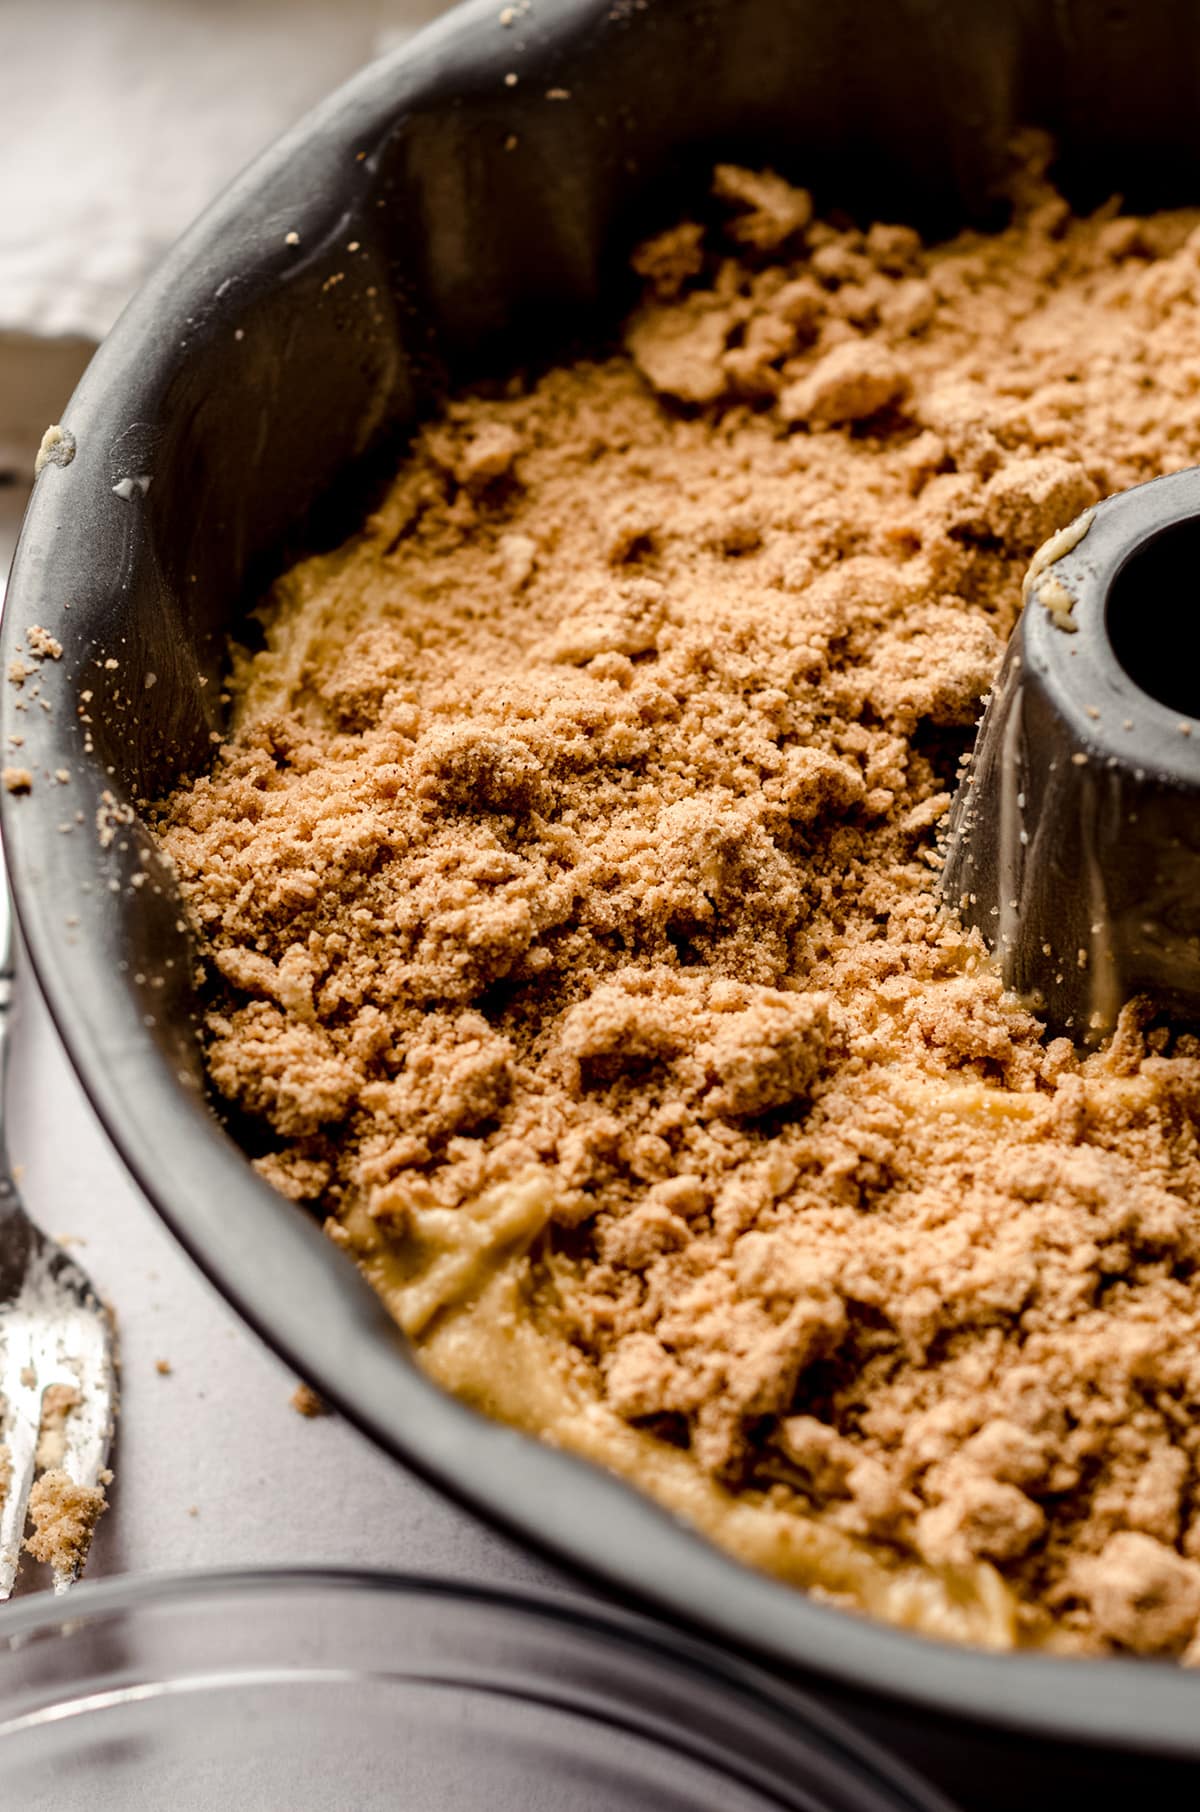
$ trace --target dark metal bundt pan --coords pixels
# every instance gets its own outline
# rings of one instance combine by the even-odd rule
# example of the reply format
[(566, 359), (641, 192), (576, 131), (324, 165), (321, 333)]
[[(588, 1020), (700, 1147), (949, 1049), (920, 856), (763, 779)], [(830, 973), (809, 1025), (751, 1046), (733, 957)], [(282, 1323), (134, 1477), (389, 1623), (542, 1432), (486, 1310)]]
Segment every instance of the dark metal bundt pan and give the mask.
[[(1084, 204), (1118, 188), (1135, 204), (1200, 198), (1200, 21), (1185, 0), (1124, 5), (1020, 0), (539, 0), (506, 28), (498, 0), (468, 7), (342, 89), (253, 166), (199, 221), (130, 306), (87, 372), (64, 417), (76, 456), (39, 477), (14, 566), (2, 641), (6, 666), (25, 627), (40, 622), (63, 641), (64, 657), (40, 668), (41, 708), (4, 687), (2, 733), (21, 732), (34, 792), (0, 801), (27, 946), (67, 1047), (111, 1138), (147, 1195), (209, 1276), (267, 1341), (381, 1445), (483, 1515), (614, 1589), (762, 1655), (840, 1702), (979, 1806), (1119, 1788), (1166, 1792), (1200, 1762), (1200, 1682), (1171, 1668), (960, 1653), (829, 1609), (732, 1563), (617, 1480), (474, 1415), (425, 1381), (375, 1297), (311, 1221), (260, 1182), (204, 1101), (188, 957), (169, 878), (135, 823), (102, 849), (91, 829), (106, 791), (119, 803), (161, 793), (184, 768), (202, 763), (217, 725), (224, 638), (247, 596), (304, 541), (337, 534), (363, 466), (453, 378), (562, 345), (619, 306), (624, 255), (636, 233), (671, 218), (716, 155), (771, 162), (815, 189), (818, 201), (942, 230), (985, 215), (1010, 130), (1030, 118), (1059, 133), (1064, 184)], [(152, 884), (131, 888), (145, 853)]]

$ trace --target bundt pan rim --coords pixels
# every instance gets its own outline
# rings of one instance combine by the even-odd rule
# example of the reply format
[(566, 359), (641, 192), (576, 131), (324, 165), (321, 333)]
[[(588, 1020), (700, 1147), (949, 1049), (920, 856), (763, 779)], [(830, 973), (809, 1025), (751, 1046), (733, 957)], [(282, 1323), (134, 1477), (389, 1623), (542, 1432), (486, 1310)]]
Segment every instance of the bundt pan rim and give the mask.
[[(1174, 177), (1200, 196), (1200, 162), (1156, 83), (1100, 116), (1095, 97), (1126, 61), (1078, 7), (1002, 0), (962, 9), (921, 0), (833, 8), (807, 0), (547, 0), (504, 28), (493, 0), (477, 0), (344, 86), (252, 166), (193, 227), (131, 304), (89, 368), (62, 419), (66, 434), (38, 479), (14, 564), (0, 647), (6, 671), (29, 624), (47, 626), (65, 648), (0, 705), (0, 733), (23, 733), (33, 792), (0, 800), (21, 926), (37, 976), (74, 1066), (113, 1144), (152, 1205), (219, 1290), (278, 1353), (385, 1450), (478, 1514), (598, 1583), (766, 1659), (902, 1738), (911, 1726), (941, 1745), (1027, 1739), (1023, 1752), (1044, 1776), (1052, 1752), (1112, 1776), (1100, 1750), (1200, 1761), (1195, 1679), (1182, 1671), (1125, 1661), (1074, 1661), (962, 1651), (827, 1608), (726, 1558), (621, 1481), (474, 1414), (425, 1380), (372, 1292), (311, 1221), (257, 1178), (204, 1102), (184, 941), (168, 873), (125, 806), (202, 763), (217, 726), (227, 603), (269, 569), (346, 465), (368, 457), (452, 375), (503, 356), (536, 326), (585, 323), (610, 287), (616, 247), (662, 208), (665, 192), (718, 153), (768, 158), (829, 194), (897, 209), (897, 183), (926, 223), (983, 213), (1009, 127), (1025, 113), (1059, 130), (1079, 166), (1100, 172), (1175, 150)], [(1196, 76), (1171, 64), (1178, 8), (1166, 0), (1110, 27), (1136, 29), (1174, 75), (1176, 107), (1194, 110)], [(913, 74), (902, 104), (892, 96), (898, 58)]]
[[(1114, 757), (1127, 760), (1129, 740), (1120, 710), (1135, 710), (1138, 719), (1137, 758), (1149, 774), (1164, 786), (1188, 790), (1196, 785), (1197, 757), (1192, 731), (1198, 712), (1165, 703), (1125, 668), (1113, 638), (1110, 619), (1112, 597), (1132, 567), (1170, 535), (1189, 528), (1190, 518), (1200, 515), (1200, 466), (1191, 466), (1151, 478), (1104, 499), (1083, 514), (1089, 519), (1085, 533), (1029, 586), (1031, 608), (1023, 616), (1023, 661), (1041, 676), (1076, 741), (1099, 763)], [(1074, 598), (1075, 633), (1064, 632), (1042, 600), (1039, 589), (1043, 578), (1056, 576)], [(1063, 649), (1079, 656), (1077, 672), (1070, 672), (1061, 659)], [(1129, 528), (1111, 510), (1123, 503), (1136, 526)], [(1090, 709), (1080, 701), (1095, 696), (1104, 708)]]

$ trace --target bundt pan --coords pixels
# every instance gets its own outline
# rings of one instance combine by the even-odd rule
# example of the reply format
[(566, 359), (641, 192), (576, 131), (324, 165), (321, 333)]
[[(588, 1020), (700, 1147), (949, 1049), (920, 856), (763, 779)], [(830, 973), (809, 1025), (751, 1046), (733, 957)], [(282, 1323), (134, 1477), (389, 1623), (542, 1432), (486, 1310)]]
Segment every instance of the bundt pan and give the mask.
[(819, 205), (909, 220), (934, 233), (987, 218), (1006, 139), (1019, 122), (1043, 123), (1059, 136), (1061, 183), (1082, 206), (1119, 189), (1137, 207), (1200, 200), (1200, 18), (1187, 0), (959, 0), (539, 0), (508, 15), (489, 0), (468, 6), (343, 88), (252, 167), (199, 221), (130, 306), (84, 376), (34, 491), (9, 588), (2, 656), (6, 670), (27, 625), (43, 624), (65, 648), (18, 696), (5, 685), (0, 733), (20, 732), (33, 793), (3, 798), (3, 820), (27, 946), (67, 1047), (111, 1138), (148, 1197), (212, 1280), (268, 1342), (380, 1445), (463, 1503), (607, 1588), (759, 1655), (860, 1718), (973, 1806), (1042, 1805), (1070, 1793), (1181, 1793), (1200, 1782), (1200, 1680), (1167, 1666), (963, 1653), (824, 1608), (727, 1560), (621, 1482), (470, 1413), (425, 1380), (375, 1297), (309, 1218), (260, 1183), (205, 1099), (187, 943), (169, 877), (125, 807), (204, 763), (219, 726), (226, 637), (265, 580), (296, 552), (345, 533), (373, 469), (448, 382), (574, 343), (622, 306), (624, 257), (637, 234), (677, 217), (717, 156), (771, 163), (815, 189)]

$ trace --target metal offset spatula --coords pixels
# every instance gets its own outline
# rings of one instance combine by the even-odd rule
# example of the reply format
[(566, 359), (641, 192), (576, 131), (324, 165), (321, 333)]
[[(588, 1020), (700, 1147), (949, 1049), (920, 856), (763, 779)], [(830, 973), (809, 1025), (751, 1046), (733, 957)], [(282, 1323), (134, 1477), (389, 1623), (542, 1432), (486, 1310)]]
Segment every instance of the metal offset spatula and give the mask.
[[(111, 1320), (85, 1273), (59, 1244), (43, 1235), (25, 1213), (12, 1173), (4, 1130), (8, 1048), (14, 980), (14, 936), (3, 853), (0, 849), (0, 1602), (10, 1597), (19, 1567), (31, 1489), (39, 1467), (38, 1452), (46, 1391), (55, 1385), (66, 1388), (55, 1393), (60, 1402), (77, 1399), (62, 1421), (61, 1452), (49, 1457), (75, 1484), (96, 1487), (106, 1464), (115, 1419), (116, 1390)], [(55, 1568), (55, 1591), (64, 1591), (79, 1573), (77, 1563)]]

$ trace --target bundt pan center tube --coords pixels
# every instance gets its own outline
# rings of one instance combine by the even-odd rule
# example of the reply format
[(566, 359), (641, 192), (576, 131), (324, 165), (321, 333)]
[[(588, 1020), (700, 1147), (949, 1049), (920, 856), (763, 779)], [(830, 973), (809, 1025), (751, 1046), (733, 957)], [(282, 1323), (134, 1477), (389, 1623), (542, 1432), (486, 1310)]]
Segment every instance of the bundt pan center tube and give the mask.
[(1111, 1032), (1123, 1003), (1137, 996), (1190, 1022), (1200, 1018), (1200, 575), (1200, 468), (1190, 468), (1106, 499), (1063, 529), (1035, 556), (1025, 583), (1026, 601), (951, 815), (942, 891), (966, 921), (978, 927), (999, 960), (1006, 984), (1027, 999), (1052, 1028), (1085, 1045)]
[(1197, 1680), (1182, 1669), (956, 1651), (830, 1609), (731, 1562), (616, 1479), (477, 1416), (426, 1381), (376, 1297), (310, 1218), (260, 1181), (206, 1100), (190, 954), (178, 894), (136, 810), (206, 764), (222, 725), (221, 681), (228, 636), (269, 577), (305, 549), (335, 543), (355, 521), (371, 474), (450, 383), (570, 349), (622, 308), (625, 257), (639, 235), (678, 217), (717, 157), (772, 165), (814, 189), (818, 206), (911, 222), (932, 235), (995, 218), (989, 202), (1014, 127), (1032, 121), (1057, 134), (1063, 190), (1082, 207), (1120, 190), (1132, 208), (1200, 199), (1200, 56), (1193, 12), (1163, 0), (1133, 8), (996, 0), (968, 7), (907, 0), (837, 6), (803, 0), (544, 0), (507, 25), (495, 0), (461, 10), (342, 89), (261, 159), (192, 229), (127, 310), (85, 375), (34, 490), (8, 593), (2, 659), (34, 623), (63, 645), (23, 696), (4, 686), (3, 734), (20, 734), (33, 792), (0, 801), (24, 938), (70, 1055), (111, 1137), (145, 1193), (217, 1286), (284, 1359), (397, 1458), (502, 1527), (614, 1589), (755, 1653), (835, 1699), (980, 1807), (1126, 1788), (1169, 1790), (1200, 1764)]

